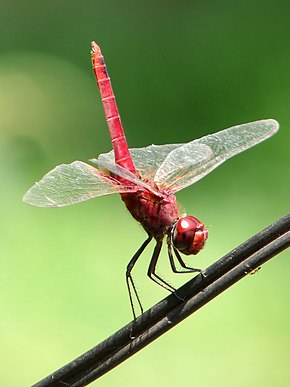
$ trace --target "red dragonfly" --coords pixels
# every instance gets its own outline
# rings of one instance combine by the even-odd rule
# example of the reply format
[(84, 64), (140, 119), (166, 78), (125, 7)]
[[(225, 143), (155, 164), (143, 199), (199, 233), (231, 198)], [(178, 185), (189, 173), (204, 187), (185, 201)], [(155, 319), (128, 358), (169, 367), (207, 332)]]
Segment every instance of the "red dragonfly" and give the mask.
[[(133, 302), (132, 291), (136, 298), (142, 314), (143, 310), (131, 273), (136, 262), (153, 237), (156, 243), (147, 274), (154, 281), (173, 293), (176, 290), (156, 273), (156, 266), (164, 238), (166, 235), (169, 260), (173, 272), (200, 272), (200, 270), (187, 266), (180, 253), (187, 255), (196, 254), (203, 248), (208, 237), (208, 232), (202, 222), (195, 217), (180, 213), (174, 193), (198, 181), (227, 159), (255, 145), (276, 133), (279, 126), (276, 120), (270, 119), (257, 121), (235, 126), (184, 144), (152, 145), (146, 147), (129, 149), (127, 144), (111, 83), (100, 47), (92, 41), (92, 62), (104, 109), (113, 147), (113, 151), (101, 155), (96, 159), (89, 160), (98, 166), (98, 169), (81, 161), (75, 161), (70, 164), (61, 164), (48, 173), (26, 193), (23, 199), (26, 203), (40, 207), (59, 207), (74, 204), (107, 194), (119, 193), (127, 208), (132, 215), (144, 228), (148, 236), (128, 264), (126, 272), (126, 280), (133, 314), (136, 319)], [(176, 259), (182, 269), (178, 270), (174, 260)]]

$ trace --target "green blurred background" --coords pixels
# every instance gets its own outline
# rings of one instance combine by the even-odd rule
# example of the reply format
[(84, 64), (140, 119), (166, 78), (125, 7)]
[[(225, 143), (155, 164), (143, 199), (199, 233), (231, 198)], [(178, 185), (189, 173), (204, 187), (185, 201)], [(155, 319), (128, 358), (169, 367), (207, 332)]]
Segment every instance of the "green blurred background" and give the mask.
[[(101, 45), (111, 77), (129, 144), (133, 147), (187, 141), (236, 124), (264, 118), (276, 118), (282, 128), (276, 136), (229, 161), (197, 184), (177, 194), (184, 208), (207, 224), (210, 234), (206, 249), (188, 262), (194, 266), (205, 267), (246, 239), (289, 211), (290, 71), (290, 1), (145, 1), (27, 1), (2, 1), (0, 7), (0, 124), (1, 222), (0, 243), (1, 265), (0, 276), (1, 386), (26, 386), (31, 385), (84, 352), (127, 323), (132, 318), (124, 278), (126, 264), (145, 238), (145, 233), (127, 213), (118, 196), (103, 197), (75, 206), (59, 209), (38, 209), (23, 204), (21, 198), (29, 187), (57, 164), (89, 159), (112, 148), (90, 62), (90, 41), (94, 39)], [(258, 274), (249, 276), (174, 329), (94, 384), (100, 386), (274, 386), (289, 386), (289, 253), (285, 252), (266, 264)], [(146, 309), (168, 294), (145, 277), (152, 247), (143, 256), (134, 272), (139, 291)], [(177, 286), (191, 277), (173, 276), (168, 268), (167, 256), (164, 250), (159, 267), (165, 278)]]

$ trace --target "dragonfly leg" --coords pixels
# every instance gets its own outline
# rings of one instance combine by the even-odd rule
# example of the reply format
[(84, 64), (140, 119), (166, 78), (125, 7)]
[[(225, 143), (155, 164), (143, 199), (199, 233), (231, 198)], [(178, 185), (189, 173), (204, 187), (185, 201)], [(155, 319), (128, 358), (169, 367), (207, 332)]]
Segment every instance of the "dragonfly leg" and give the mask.
[[(168, 253), (170, 264), (173, 272), (176, 273), (184, 273), (201, 272), (201, 270), (200, 269), (192, 268), (187, 266), (182, 258), (179, 253), (177, 249), (173, 246), (171, 237), (169, 234), (167, 238)], [(185, 270), (178, 270), (175, 264), (172, 252), (172, 246), (177, 259), (182, 268), (187, 269)]]
[(200, 274), (202, 271), (202, 270), (198, 268), (193, 268), (186, 265), (182, 258), (177, 249), (173, 246), (173, 249), (176, 257), (181, 266), (185, 269), (188, 269), (185, 271), (180, 271), (179, 273), (199, 272)]
[(149, 266), (147, 274), (149, 277), (151, 279), (160, 286), (171, 292), (175, 292), (175, 290), (177, 290), (164, 280), (158, 275), (156, 273), (156, 266), (160, 253), (162, 245), (162, 239), (159, 240), (158, 239), (149, 265)]
[(140, 308), (141, 314), (143, 314), (143, 308), (133, 279), (131, 272), (134, 266), (138, 259), (152, 239), (152, 236), (149, 235), (149, 236), (134, 255), (127, 266), (126, 273), (126, 281), (129, 297), (134, 320), (136, 320), (136, 314), (134, 306), (132, 293), (131, 288), (132, 285), (133, 292)]

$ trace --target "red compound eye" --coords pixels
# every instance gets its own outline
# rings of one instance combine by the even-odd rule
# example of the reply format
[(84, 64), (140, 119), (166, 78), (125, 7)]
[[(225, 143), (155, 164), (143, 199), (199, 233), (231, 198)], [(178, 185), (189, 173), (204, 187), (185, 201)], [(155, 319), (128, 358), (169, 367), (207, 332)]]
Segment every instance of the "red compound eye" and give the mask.
[(196, 218), (192, 216), (187, 216), (179, 219), (175, 225), (173, 231), (173, 235), (172, 237), (173, 241), (173, 245), (182, 253), (187, 255), (196, 254), (203, 248), (206, 241), (208, 237), (208, 232), (205, 228), (204, 224)]

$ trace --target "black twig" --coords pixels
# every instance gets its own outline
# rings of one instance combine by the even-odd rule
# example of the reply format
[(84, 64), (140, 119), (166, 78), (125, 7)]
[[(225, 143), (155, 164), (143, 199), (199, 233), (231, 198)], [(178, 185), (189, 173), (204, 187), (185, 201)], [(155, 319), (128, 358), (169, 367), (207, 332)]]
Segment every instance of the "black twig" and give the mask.
[(242, 278), (264, 263), (290, 246), (290, 213), (251, 238), (230, 252), (177, 290), (177, 296), (172, 294), (151, 308), (138, 318), (121, 329), (98, 345), (60, 369), (34, 385), (33, 387), (60, 386), (80, 387), (89, 384), (128, 358), (177, 324)]

